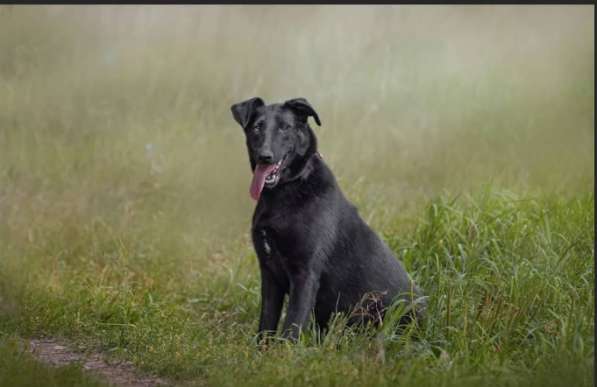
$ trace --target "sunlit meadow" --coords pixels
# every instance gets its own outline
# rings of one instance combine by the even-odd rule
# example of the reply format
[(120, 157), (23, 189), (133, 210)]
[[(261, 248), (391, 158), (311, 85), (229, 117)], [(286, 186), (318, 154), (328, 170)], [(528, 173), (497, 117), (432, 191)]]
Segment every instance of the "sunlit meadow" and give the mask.
[[(505, 385), (592, 385), (594, 345), (594, 6), (280, 6), (102, 6), (1, 6), (0, 18), (0, 359), (0, 385), (29, 385), (51, 377), (60, 385), (94, 384), (72, 369), (53, 371), (38, 367), (23, 351), (19, 340), (42, 336), (63, 337), (85, 349), (100, 350), (179, 383), (194, 385), (381, 385), (422, 386)], [(251, 177), (242, 131), (231, 117), (230, 104), (255, 96), (274, 102), (305, 96), (321, 116), (322, 127), (315, 127), (322, 155), (363, 217), (382, 235), (430, 297), (428, 321), (413, 334), (394, 335), (392, 315), (386, 319), (383, 337), (356, 330), (342, 330), (341, 320), (324, 339), (309, 331), (297, 346), (282, 343), (261, 351), (254, 343), (259, 304), (259, 275), (248, 233), (254, 203), (247, 194)]]

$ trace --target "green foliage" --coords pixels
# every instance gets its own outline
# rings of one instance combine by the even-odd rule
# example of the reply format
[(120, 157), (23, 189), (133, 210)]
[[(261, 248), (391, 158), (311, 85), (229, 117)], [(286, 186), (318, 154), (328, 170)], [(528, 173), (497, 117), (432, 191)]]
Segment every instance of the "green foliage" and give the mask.
[(380, 334), (366, 330), (344, 328), (341, 316), (324, 338), (308, 330), (297, 347), (281, 342), (261, 351), (254, 342), (259, 300), (258, 274), (253, 253), (246, 256), (247, 245), (227, 257), (211, 256), (227, 262), (203, 277), (192, 270), (199, 262), (176, 256), (177, 264), (162, 266), (159, 246), (148, 244), (146, 252), (129, 249), (126, 235), (104, 237), (105, 247), (117, 242), (122, 246), (116, 253), (104, 247), (61, 257), (48, 266), (42, 263), (48, 255), (21, 257), (19, 267), (27, 267), (26, 280), (15, 270), (2, 266), (2, 284), (7, 288), (20, 289), (14, 296), (12, 313), (2, 318), (4, 329), (22, 335), (60, 335), (134, 361), (139, 367), (178, 379), (202, 381), (218, 385), (232, 385), (240, 379), (251, 385), (291, 383), (296, 384), (341, 385), (352, 382), (361, 385), (391, 385), (399, 381), (406, 385), (479, 385), (491, 380), (499, 385), (526, 385), (539, 376), (553, 385), (572, 377), (578, 385), (590, 385), (594, 342), (593, 265), (593, 194), (571, 198), (518, 196), (509, 192), (487, 189), (474, 196), (455, 199), (444, 195), (432, 201), (409, 234), (385, 229), (385, 238), (429, 296), (427, 318), (419, 328), (411, 327), (401, 334), (393, 327), (398, 318), (390, 312)]

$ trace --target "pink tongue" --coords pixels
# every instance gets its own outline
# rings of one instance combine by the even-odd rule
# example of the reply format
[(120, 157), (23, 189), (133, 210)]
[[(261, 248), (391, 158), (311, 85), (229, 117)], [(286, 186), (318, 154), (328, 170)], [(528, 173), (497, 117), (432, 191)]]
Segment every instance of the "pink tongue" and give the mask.
[(253, 199), (257, 201), (259, 198), (264, 186), (266, 178), (275, 167), (275, 164), (258, 164), (255, 169), (253, 178), (250, 187), (250, 194)]

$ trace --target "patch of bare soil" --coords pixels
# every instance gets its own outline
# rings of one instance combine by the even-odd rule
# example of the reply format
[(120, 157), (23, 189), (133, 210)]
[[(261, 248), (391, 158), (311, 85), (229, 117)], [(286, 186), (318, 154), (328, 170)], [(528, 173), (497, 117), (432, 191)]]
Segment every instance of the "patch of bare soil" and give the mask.
[(116, 362), (107, 360), (101, 353), (83, 353), (72, 350), (68, 343), (62, 342), (56, 339), (31, 339), (29, 342), (29, 349), (35, 358), (44, 363), (54, 366), (64, 366), (75, 363), (81, 364), (83, 369), (91, 373), (98, 375), (108, 383), (115, 386), (138, 387), (168, 386), (172, 384), (164, 379), (140, 373), (130, 362), (120, 361)]

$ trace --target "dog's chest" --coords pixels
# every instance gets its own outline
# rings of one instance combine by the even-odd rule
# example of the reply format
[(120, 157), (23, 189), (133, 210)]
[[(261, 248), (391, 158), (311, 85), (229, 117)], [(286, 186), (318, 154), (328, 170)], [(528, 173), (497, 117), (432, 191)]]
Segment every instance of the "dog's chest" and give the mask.
[(300, 212), (287, 211), (271, 206), (258, 206), (254, 215), (252, 233), (254, 246), (261, 261), (269, 266), (276, 266), (287, 271), (292, 271), (294, 267), (301, 264), (304, 256), (308, 255), (304, 248), (310, 245), (305, 239), (308, 235), (301, 228), (302, 220)]
[(283, 265), (284, 261), (283, 254), (280, 253), (278, 246), (279, 244), (271, 230), (263, 228), (254, 231), (254, 246), (259, 257), (262, 260), (269, 265)]
[(261, 264), (268, 268), (272, 274), (280, 284), (287, 284), (291, 274), (291, 268), (287, 259), (284, 254), (281, 254), (277, 247), (277, 243), (272, 233), (265, 229), (259, 229), (254, 231), (254, 246)]
[(266, 230), (265, 229), (261, 229), (259, 233), (260, 235), (259, 241), (261, 245), (261, 249), (266, 257), (271, 257), (272, 253), (272, 241), (268, 239), (268, 235)]
[(284, 208), (279, 208), (271, 205), (267, 206), (259, 204), (253, 216), (253, 228), (257, 233), (258, 239), (265, 249), (272, 250), (276, 240), (279, 241), (288, 237), (292, 237), (296, 233), (293, 225), (296, 224), (296, 218), (300, 215), (288, 211)]

